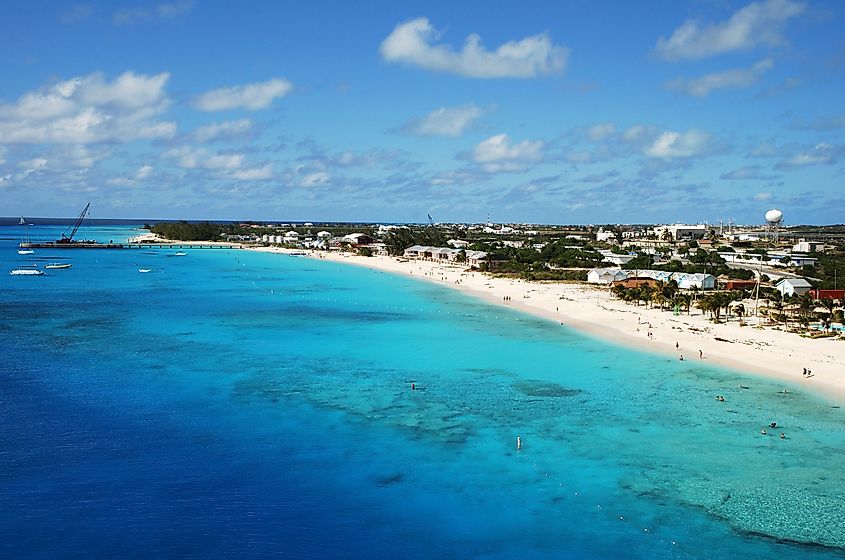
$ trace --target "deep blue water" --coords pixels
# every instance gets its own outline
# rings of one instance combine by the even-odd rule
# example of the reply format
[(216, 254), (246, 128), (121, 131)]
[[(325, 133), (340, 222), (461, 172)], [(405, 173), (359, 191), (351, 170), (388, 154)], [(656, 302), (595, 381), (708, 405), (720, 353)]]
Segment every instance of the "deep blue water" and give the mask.
[[(256, 558), (269, 556), (331, 558), (845, 558), (845, 427), (843, 411), (806, 394), (740, 374), (631, 351), (581, 336), (557, 325), (480, 303), (442, 287), (325, 261), (241, 251), (193, 250), (184, 258), (165, 251), (41, 250), (27, 257), (15, 253), (21, 230), (5, 226), (0, 235), (0, 558)], [(12, 277), (6, 271), (16, 265), (66, 260), (74, 266), (39, 277)], [(84, 238), (125, 239), (137, 232), (119, 226), (82, 229)], [(775, 419), (789, 439), (760, 436), (760, 428)], [(33, 238), (54, 239), (63, 228), (33, 227)]]

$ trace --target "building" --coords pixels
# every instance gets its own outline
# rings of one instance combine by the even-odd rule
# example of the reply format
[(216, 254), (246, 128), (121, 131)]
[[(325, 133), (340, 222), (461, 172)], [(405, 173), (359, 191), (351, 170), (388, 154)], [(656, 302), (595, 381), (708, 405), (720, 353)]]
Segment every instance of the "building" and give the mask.
[(784, 278), (775, 285), (775, 289), (784, 296), (801, 295), (808, 292), (812, 289), (812, 285), (806, 280), (802, 278)]
[(630, 279), (650, 279), (659, 282), (667, 283), (674, 280), (680, 289), (686, 289), (696, 288), (704, 290), (715, 289), (716, 285), (716, 277), (710, 274), (672, 272), (656, 270), (627, 270), (612, 268), (604, 268), (602, 269), (594, 269), (588, 272), (587, 281), (594, 284), (609, 285), (613, 283)]
[(421, 259), (448, 262), (458, 262), (462, 251), (465, 256), (467, 264), (471, 266), (478, 266), (483, 262), (487, 261), (488, 254), (483, 251), (466, 250), (447, 247), (438, 247), (415, 245), (404, 250), (403, 256), (410, 259)]
[(825, 251), (825, 244), (821, 242), (809, 241), (802, 238), (793, 246), (792, 250), (796, 252), (801, 252), (805, 253), (810, 252), (821, 252)]
[(600, 242), (615, 243), (617, 242), (617, 237), (615, 233), (611, 231), (605, 231), (600, 227), (596, 234), (596, 240)]
[(833, 299), (842, 301), (845, 300), (845, 290), (831, 289), (823, 290), (825, 289), (814, 289), (816, 290), (811, 290), (807, 293), (810, 293), (814, 299)]
[(672, 224), (674, 225), (659, 226), (654, 228), (654, 233), (658, 238), (663, 239), (668, 235), (675, 241), (684, 240), (696, 240), (704, 238), (708, 231), (708, 227), (703, 224), (692, 225), (680, 224)]
[(755, 288), (757, 284), (757, 280), (737, 280), (729, 279), (724, 282), (724, 289), (729, 290), (744, 290), (751, 289)]
[(623, 271), (619, 268), (601, 268), (599, 269), (594, 269), (589, 271), (587, 277), (587, 282), (590, 283), (604, 285), (609, 285), (614, 282), (624, 280), (628, 278), (628, 271)]
[(632, 277), (623, 280), (619, 280), (612, 282), (612, 286), (622, 286), (626, 288), (630, 288), (641, 287), (647, 285), (652, 287), (656, 287), (658, 285), (658, 281), (652, 278)]

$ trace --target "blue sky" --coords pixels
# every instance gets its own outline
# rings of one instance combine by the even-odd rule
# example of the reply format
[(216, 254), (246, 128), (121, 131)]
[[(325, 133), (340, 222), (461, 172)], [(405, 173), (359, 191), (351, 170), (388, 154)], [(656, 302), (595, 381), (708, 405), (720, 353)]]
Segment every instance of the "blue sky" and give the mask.
[(158, 2), (22, 2), (6, 0), (0, 16), (0, 215), (71, 216), (90, 200), (96, 217), (289, 220), (424, 221), (429, 213), (437, 220), (563, 223), (631, 223), (685, 221), (760, 223), (767, 208), (780, 207), (789, 223), (845, 223), (845, 3), (833, 0), (688, 1), (354, 2), (220, 2), (181, 0)]

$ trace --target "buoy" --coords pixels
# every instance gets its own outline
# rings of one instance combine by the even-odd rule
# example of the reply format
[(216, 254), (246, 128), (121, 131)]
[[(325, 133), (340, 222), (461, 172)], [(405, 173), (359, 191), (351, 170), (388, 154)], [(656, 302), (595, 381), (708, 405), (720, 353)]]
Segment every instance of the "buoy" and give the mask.
[(520, 436), (517, 436), (516, 441), (516, 446), (518, 450), (520, 450), (522, 446)]

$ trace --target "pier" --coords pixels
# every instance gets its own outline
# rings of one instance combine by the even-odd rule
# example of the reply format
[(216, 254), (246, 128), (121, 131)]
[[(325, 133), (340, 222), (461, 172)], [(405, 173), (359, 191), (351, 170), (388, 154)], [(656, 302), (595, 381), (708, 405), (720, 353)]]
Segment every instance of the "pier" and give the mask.
[(21, 243), (19, 248), (40, 249), (153, 249), (243, 249), (243, 245), (231, 244), (198, 244), (174, 243), (109, 243), (81, 242), (61, 243), (49, 242), (47, 243)]

